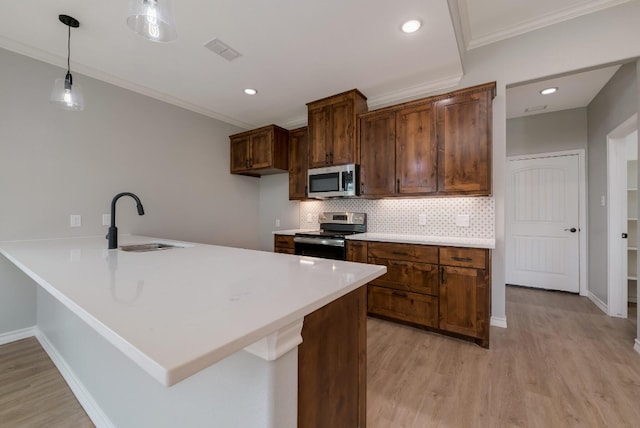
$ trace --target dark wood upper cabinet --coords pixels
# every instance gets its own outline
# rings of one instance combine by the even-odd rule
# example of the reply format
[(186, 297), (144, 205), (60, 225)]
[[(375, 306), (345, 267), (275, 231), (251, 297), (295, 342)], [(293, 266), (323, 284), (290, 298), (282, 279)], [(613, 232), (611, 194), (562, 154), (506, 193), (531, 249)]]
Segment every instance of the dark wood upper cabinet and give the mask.
[(366, 196), (384, 196), (396, 193), (395, 165), (396, 151), (396, 114), (392, 111), (386, 111), (381, 113), (361, 117), (360, 122), (361, 149), (360, 162), (360, 194)]
[(492, 101), (495, 91), (495, 82), (446, 94), (405, 103), (366, 113), (359, 117), (360, 146), (361, 195), (370, 197), (449, 195), (491, 195), (491, 143)]
[(431, 103), (426, 103), (421, 105), (405, 108), (397, 112), (396, 164), (397, 190), (398, 194), (425, 194), (437, 192), (437, 144), (435, 136), (435, 114)]
[(360, 158), (361, 184), (361, 195), (375, 197), (406, 195), (421, 195), (437, 192), (437, 145), (435, 135), (435, 116), (432, 102), (423, 102), (416, 104), (410, 104), (406, 107), (398, 106), (360, 116), (361, 154)]
[(453, 95), (436, 103), (437, 119), (438, 161), (438, 192), (448, 194), (472, 194), (487, 195), (491, 194), (491, 179), (492, 171), (491, 162), (492, 101), (495, 85), (481, 90), (472, 91)]
[(302, 200), (306, 198), (307, 194), (307, 179), (308, 147), (308, 128), (304, 127), (289, 131), (289, 200)]
[(270, 125), (257, 129), (248, 131), (230, 136), (230, 145), (231, 159), (230, 170), (232, 174), (237, 174), (253, 176), (258, 176), (271, 174), (284, 173), (288, 171), (288, 131), (275, 125)]
[(309, 152), (309, 160), (308, 167), (313, 168), (357, 162), (359, 158), (359, 142), (357, 132), (357, 116), (367, 111), (366, 97), (356, 89), (309, 103), (308, 104)]

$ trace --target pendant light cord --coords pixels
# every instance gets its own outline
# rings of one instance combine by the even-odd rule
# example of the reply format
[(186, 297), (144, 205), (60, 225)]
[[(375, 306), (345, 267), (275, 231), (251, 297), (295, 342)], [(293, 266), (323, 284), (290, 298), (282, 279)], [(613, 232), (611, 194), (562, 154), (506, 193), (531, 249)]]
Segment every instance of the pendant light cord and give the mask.
[(68, 69), (68, 73), (70, 73), (70, 35), (71, 27), (72, 26), (68, 25), (68, 56), (67, 61)]

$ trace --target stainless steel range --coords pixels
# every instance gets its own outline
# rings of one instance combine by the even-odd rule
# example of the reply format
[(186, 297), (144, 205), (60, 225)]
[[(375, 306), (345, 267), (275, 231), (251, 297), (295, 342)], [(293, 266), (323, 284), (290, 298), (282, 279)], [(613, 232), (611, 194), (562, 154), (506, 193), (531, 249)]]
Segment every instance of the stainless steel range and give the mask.
[(366, 213), (338, 212), (326, 212), (319, 215), (320, 226), (321, 230), (313, 232), (298, 233), (294, 235), (295, 254), (316, 257), (340, 260), (346, 260), (346, 241), (345, 236), (352, 234), (366, 232)]

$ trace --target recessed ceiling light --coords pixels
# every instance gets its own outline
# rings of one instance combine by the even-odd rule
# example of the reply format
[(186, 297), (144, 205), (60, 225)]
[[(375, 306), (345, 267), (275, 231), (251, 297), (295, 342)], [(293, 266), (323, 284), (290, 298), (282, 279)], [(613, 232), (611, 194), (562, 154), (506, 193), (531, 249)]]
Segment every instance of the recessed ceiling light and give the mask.
[(415, 32), (420, 29), (421, 25), (422, 25), (421, 21), (417, 20), (410, 20), (403, 23), (401, 28), (403, 32), (407, 33), (411, 33)]
[(558, 87), (551, 87), (542, 90), (539, 92), (543, 95), (546, 95), (555, 93), (558, 89)]
[(256, 89), (250, 88), (246, 88), (245, 90), (244, 88), (244, 93), (248, 95), (256, 95), (258, 91)]

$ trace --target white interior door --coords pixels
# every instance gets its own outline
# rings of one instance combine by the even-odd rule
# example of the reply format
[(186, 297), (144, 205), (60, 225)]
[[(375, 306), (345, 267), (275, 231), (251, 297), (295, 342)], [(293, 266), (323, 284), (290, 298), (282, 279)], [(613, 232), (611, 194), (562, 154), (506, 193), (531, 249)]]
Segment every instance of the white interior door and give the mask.
[(580, 287), (580, 211), (579, 155), (575, 154), (523, 159), (510, 159), (508, 163), (506, 245), (506, 282), (509, 284), (579, 293)]

